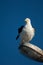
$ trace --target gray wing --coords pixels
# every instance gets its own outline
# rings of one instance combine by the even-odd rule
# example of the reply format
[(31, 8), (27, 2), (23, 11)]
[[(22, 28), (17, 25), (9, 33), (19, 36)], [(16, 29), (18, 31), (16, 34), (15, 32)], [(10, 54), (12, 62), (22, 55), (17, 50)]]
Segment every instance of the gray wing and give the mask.
[(20, 26), (22, 27), (18, 28), (18, 34), (16, 38), (16, 40), (19, 38), (20, 34), (21, 33), (23, 28), (24, 28), (24, 26)]

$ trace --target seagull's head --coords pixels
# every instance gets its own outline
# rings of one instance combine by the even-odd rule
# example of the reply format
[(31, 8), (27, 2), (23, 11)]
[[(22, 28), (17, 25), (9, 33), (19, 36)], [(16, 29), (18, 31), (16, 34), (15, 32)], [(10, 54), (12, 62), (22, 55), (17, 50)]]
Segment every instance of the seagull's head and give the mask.
[(28, 18), (26, 18), (25, 21), (26, 23), (30, 23), (32, 21)]

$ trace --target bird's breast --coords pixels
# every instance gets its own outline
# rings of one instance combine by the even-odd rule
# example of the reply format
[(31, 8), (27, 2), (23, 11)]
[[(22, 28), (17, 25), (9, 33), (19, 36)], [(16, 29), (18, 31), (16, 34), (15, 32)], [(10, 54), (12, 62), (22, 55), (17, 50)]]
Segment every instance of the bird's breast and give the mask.
[(34, 31), (30, 29), (24, 29), (21, 34), (21, 38), (22, 38), (27, 41), (27, 40), (31, 40), (32, 39), (34, 35)]

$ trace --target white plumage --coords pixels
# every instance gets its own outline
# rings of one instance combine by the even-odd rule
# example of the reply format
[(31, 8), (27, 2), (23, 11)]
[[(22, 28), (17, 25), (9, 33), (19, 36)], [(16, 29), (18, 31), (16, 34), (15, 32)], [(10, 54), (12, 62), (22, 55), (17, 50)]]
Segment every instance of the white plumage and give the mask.
[(31, 20), (28, 18), (25, 19), (26, 24), (22, 30), (21, 34), (20, 32), (21, 43), (23, 43), (31, 41), (34, 36), (35, 32), (35, 31), (31, 24)]

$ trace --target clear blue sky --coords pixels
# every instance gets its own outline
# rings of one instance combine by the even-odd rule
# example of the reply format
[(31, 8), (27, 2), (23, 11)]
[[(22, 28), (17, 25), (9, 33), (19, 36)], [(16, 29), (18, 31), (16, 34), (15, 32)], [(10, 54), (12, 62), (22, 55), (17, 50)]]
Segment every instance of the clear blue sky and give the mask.
[(43, 49), (43, 0), (0, 0), (0, 65), (43, 65), (43, 64), (32, 60), (28, 58), (27, 58), (21, 54), (20, 55), (18, 48), (19, 44), (20, 40), (19, 42), (20, 38), (17, 42), (16, 39), (16, 35), (18, 34), (17, 31), (18, 27), (19, 27), (24, 24), (25, 24), (24, 20), (27, 16), (28, 17), (31, 19), (33, 27), (35, 27), (36, 31), (36, 35), (35, 36), (31, 42), (32, 43), (38, 46)]

